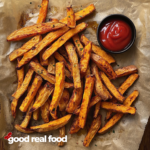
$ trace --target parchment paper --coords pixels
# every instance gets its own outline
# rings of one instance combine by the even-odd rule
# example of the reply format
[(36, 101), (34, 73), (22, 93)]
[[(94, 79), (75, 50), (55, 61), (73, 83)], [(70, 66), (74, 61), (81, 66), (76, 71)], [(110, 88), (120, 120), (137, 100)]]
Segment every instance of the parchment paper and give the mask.
[[(12, 99), (11, 94), (16, 90), (17, 84), (17, 79), (16, 72), (15, 68), (16, 62), (10, 62), (8, 56), (12, 50), (20, 47), (24, 42), (13, 42), (11, 43), (6, 41), (6, 37), (13, 31), (22, 25), (26, 26), (35, 23), (38, 16), (39, 9), (38, 4), (39, 6), (42, 0), (0, 0), (0, 137), (4, 142), (4, 146), (5, 150), (42, 150), (58, 149), (67, 150), (71, 150), (80, 149), (84, 150), (88, 149), (103, 150), (138, 150), (139, 145), (150, 113), (150, 69), (149, 65), (150, 65), (150, 25), (150, 0), (79, 0), (71, 0), (73, 1), (65, 0), (50, 0), (49, 5), (49, 11), (47, 16), (47, 20), (50, 18), (55, 18), (60, 19), (66, 16), (66, 12), (65, 7), (71, 3), (75, 11), (77, 11), (87, 6), (92, 3), (94, 3), (96, 8), (96, 12), (82, 20), (87, 22), (91, 21), (95, 21), (98, 23), (107, 15), (116, 13), (125, 15), (129, 17), (134, 23), (136, 27), (137, 33), (137, 37), (135, 43), (132, 48), (128, 51), (121, 54), (113, 55), (117, 62), (116, 68), (125, 66), (130, 65), (137, 65), (140, 77), (136, 83), (129, 89), (126, 96), (130, 94), (134, 90), (138, 90), (140, 94), (134, 105), (137, 109), (136, 115), (128, 115), (124, 116), (120, 122), (108, 133), (104, 135), (97, 135), (91, 143), (89, 148), (85, 148), (83, 145), (83, 141), (86, 134), (86, 130), (81, 130), (78, 134), (70, 135), (68, 133), (68, 141), (63, 148), (57, 147), (57, 143), (16, 143), (9, 145), (7, 140), (4, 140), (4, 136), (9, 132), (12, 132), (14, 137), (17, 136), (26, 136), (26, 134), (21, 133), (15, 130), (13, 126), (17, 123), (20, 124), (23, 119), (22, 113), (18, 111), (15, 121), (11, 115), (10, 110), (10, 104)], [(96, 35), (94, 29), (88, 28), (84, 32), (87, 37), (93, 42), (97, 45)], [(45, 133), (48, 134), (46, 135), (53, 134), (54, 137), (59, 135), (58, 131)], [(23, 21), (18, 26), (18, 23), (23, 12), (24, 12)], [(44, 133), (42, 134), (36, 133), (30, 136), (43, 136), (46, 134)], [(125, 78), (121, 78), (116, 85), (117, 86), (123, 82)], [(42, 124), (44, 122), (37, 122), (32, 122), (32, 125), (38, 124)], [(69, 129), (69, 125), (67, 125), (67, 134)], [(25, 20), (29, 20), (26, 23)]]

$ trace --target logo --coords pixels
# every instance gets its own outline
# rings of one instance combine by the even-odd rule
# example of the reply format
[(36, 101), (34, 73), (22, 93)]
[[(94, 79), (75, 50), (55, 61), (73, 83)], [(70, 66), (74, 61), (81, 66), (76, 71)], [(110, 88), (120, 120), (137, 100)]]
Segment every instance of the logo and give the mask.
[(10, 132), (3, 138), (6, 139), (7, 139), (9, 144), (12, 144), (18, 142), (67, 142), (67, 135), (61, 138), (62, 137), (52, 137), (52, 135), (49, 135), (48, 138), (46, 134), (44, 137), (30, 137), (29, 135), (25, 137), (12, 137), (12, 132)]
[(6, 139), (8, 140), (12, 135), (12, 132), (10, 132), (3, 138)]

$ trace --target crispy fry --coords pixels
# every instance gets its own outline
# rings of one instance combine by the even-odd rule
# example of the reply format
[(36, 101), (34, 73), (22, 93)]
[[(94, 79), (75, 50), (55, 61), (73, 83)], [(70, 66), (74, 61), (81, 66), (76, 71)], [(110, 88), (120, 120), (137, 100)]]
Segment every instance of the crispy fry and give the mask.
[[(122, 113), (118, 113), (116, 114), (106, 123), (104, 127), (99, 130), (98, 133), (102, 134), (106, 132), (111, 128), (122, 118), (124, 114)], [(130, 107), (131, 105), (135, 100), (138, 96), (139, 92), (135, 90), (135, 91), (132, 92), (126, 99), (123, 104), (125, 106), (126, 106)]]
[(120, 104), (115, 104), (111, 102), (101, 102), (101, 108), (107, 109), (108, 110), (112, 110), (117, 112), (126, 113), (135, 114), (136, 110), (134, 107), (125, 106)]
[(50, 103), (50, 99), (48, 99), (40, 109), (41, 111), (41, 116), (44, 122), (47, 123), (49, 122), (50, 113), (49, 110)]
[[(101, 97), (98, 96), (94, 96), (90, 101), (88, 108), (88, 112), (89, 112), (90, 108), (96, 104), (100, 101), (102, 100)], [(80, 109), (80, 107), (78, 108), (73, 112), (75, 115), (79, 115)]]
[(20, 131), (21, 132), (29, 134), (29, 133), (33, 133), (34, 131), (30, 129), (26, 128), (23, 128), (18, 124), (15, 125), (16, 130)]
[[(17, 70), (18, 84), (17, 89), (19, 89), (20, 88), (22, 83), (23, 83), (24, 75), (24, 67), (19, 70)], [(14, 98), (11, 104), (11, 112), (13, 117), (15, 118), (16, 116), (16, 109), (18, 104), (18, 100), (20, 99), (16, 99)], [(19, 57), (17, 60), (18, 61), (20, 61)]]
[(79, 119), (78, 115), (77, 117), (76, 115), (71, 126), (69, 132), (71, 134), (77, 133), (80, 129), (79, 125), (78, 127), (79, 122), (78, 118)]
[(87, 24), (83, 22), (83, 23), (78, 24), (75, 28), (70, 30), (62, 36), (56, 41), (47, 49), (43, 55), (42, 59), (43, 58), (45, 60), (49, 58), (54, 52), (58, 50), (58, 48), (60, 48), (65, 42), (66, 44), (66, 40), (67, 42), (71, 37), (80, 32), (84, 30), (87, 26)]
[(61, 55), (68, 61), (69, 61), (68, 55), (63, 45), (60, 49), (59, 47), (59, 50), (58, 50)]
[(66, 42), (65, 45), (66, 50), (68, 54), (70, 63), (72, 68), (72, 72), (74, 84), (75, 89), (76, 88), (81, 88), (81, 83), (80, 72), (79, 68), (78, 59), (75, 49), (74, 45), (72, 43), (68, 42)]
[(26, 113), (26, 115), (20, 126), (23, 128), (27, 128), (28, 125), (30, 121), (32, 114), (32, 112), (30, 112), (31, 107), (32, 108), (34, 101), (32, 101)]
[[(115, 60), (112, 56), (108, 54), (103, 50), (99, 47), (92, 43), (92, 52), (93, 52), (100, 56), (104, 59), (110, 64), (115, 62)], [(81, 38), (82, 39), (80, 39), (83, 44), (84, 42), (84, 45), (86, 45), (90, 42), (82, 33)]]
[(17, 66), (17, 68), (21, 68), (20, 67), (26, 64), (35, 56), (42, 50), (52, 43), (52, 42), (65, 33), (70, 29), (68, 27), (64, 27), (56, 31), (52, 32), (51, 32), (45, 36), (43, 40), (36, 45), (36, 46), (26, 53), (24, 55), (21, 61)]
[(132, 74), (138, 72), (137, 67), (133, 65), (129, 65), (131, 66), (127, 66), (122, 68), (117, 69), (115, 72), (117, 75), (117, 79), (119, 77), (126, 76), (130, 74)]
[(97, 94), (104, 100), (106, 100), (110, 98), (109, 95), (110, 95), (107, 89), (106, 88), (103, 84), (100, 76), (99, 75), (98, 69), (95, 63), (92, 63), (91, 69), (92, 67), (92, 72), (95, 76), (95, 80), (96, 78), (95, 83), (95, 89)]
[(64, 89), (62, 96), (59, 102), (59, 111), (64, 111), (65, 110), (67, 105), (69, 101), (70, 95), (68, 90), (66, 89)]
[(100, 110), (101, 105), (101, 101), (97, 102), (99, 103), (96, 103), (94, 112), (94, 116), (92, 117), (97, 118), (98, 115)]
[(115, 79), (117, 76), (110, 64), (104, 59), (100, 56), (97, 55), (93, 53), (91, 54), (91, 58), (96, 64), (99, 68), (101, 70), (106, 74), (107, 74), (109, 78)]
[[(124, 94), (129, 87), (136, 81), (139, 76), (138, 74), (134, 74), (130, 75), (118, 89), (118, 91), (122, 94)], [(107, 121), (111, 116), (113, 112), (112, 111), (108, 111), (106, 115), (106, 116)], [(117, 101), (114, 97), (111, 101), (111, 102), (116, 103)]]
[[(59, 137), (63, 138), (64, 136), (65, 138), (65, 126), (64, 126), (60, 128), (59, 129)], [(58, 146), (64, 146), (65, 143), (62, 141), (60, 142), (58, 142)], [(65, 116), (65, 114), (67, 112), (62, 111), (64, 112), (61, 112), (60, 118), (61, 117)]]
[(30, 127), (30, 129), (35, 131), (38, 132), (45, 132), (53, 130), (55, 130), (62, 127), (68, 123), (71, 118), (72, 115), (70, 114), (67, 115), (59, 119), (52, 121), (51, 121), (48, 123), (42, 125), (36, 126), (34, 126)]
[(44, 87), (41, 88), (38, 92), (39, 94), (37, 96), (34, 104), (30, 111), (34, 111), (38, 109), (39, 108), (44, 105), (44, 104), (48, 99), (49, 97), (52, 93), (54, 89), (54, 85), (50, 84), (52, 83), (47, 82), (44, 86)]
[(47, 71), (52, 74), (55, 74), (55, 65), (56, 67), (55, 59), (52, 55), (48, 60), (49, 61)]
[(48, 6), (49, 0), (42, 0), (41, 6), (40, 9), (39, 16), (37, 22), (37, 23), (41, 23), (46, 21), (45, 20), (47, 15)]
[(72, 38), (74, 43), (76, 47), (77, 52), (80, 58), (82, 57), (83, 53), (83, 46), (80, 41), (79, 36), (78, 34), (74, 35)]
[(84, 128), (87, 116), (88, 106), (90, 101), (94, 86), (95, 78), (96, 77), (92, 75), (88, 75), (90, 76), (87, 76), (85, 86), (83, 97), (82, 103), (81, 105), (81, 109), (79, 115), (79, 126), (80, 128)]
[(111, 93), (118, 101), (122, 103), (124, 99), (124, 98), (116, 88), (111, 82), (107, 76), (102, 72), (101, 71), (100, 75), (104, 83)]
[(72, 71), (71, 66), (65, 59), (64, 57), (57, 52), (55, 52), (54, 55), (55, 59), (56, 59), (61, 62), (64, 62), (65, 66), (67, 67), (70, 72)]
[(39, 75), (36, 75), (31, 86), (31, 88), (27, 95), (23, 101), (19, 109), (23, 112), (26, 112), (29, 106), (33, 100), (37, 92), (41, 85), (43, 80), (42, 79)]
[(82, 77), (85, 76), (89, 63), (90, 60), (91, 50), (92, 43), (90, 41), (85, 47), (83, 53), (82, 58), (81, 56), (79, 67), (80, 65), (80, 73)]
[(99, 129), (101, 125), (101, 115), (98, 116), (98, 117), (93, 120), (90, 128), (87, 135), (86, 136), (84, 140), (83, 145), (86, 147), (88, 147), (90, 143), (96, 134)]
[[(65, 138), (65, 126), (64, 126), (60, 128), (59, 129), (59, 137), (63, 138), (64, 136)], [(58, 146), (64, 146), (65, 143), (61, 141), (62, 142), (58, 142)]]
[(52, 22), (48, 22), (46, 23), (41, 23), (30, 26), (24, 27), (15, 31), (12, 33), (7, 37), (7, 41), (17, 41), (21, 40), (25, 38), (27, 38), (40, 34), (44, 34), (48, 32), (53, 31), (66, 26), (65, 24)]
[(41, 50), (39, 54), (40, 60), (40, 64), (43, 66), (48, 66), (49, 62), (48, 63), (48, 58), (47, 60), (43, 60), (42, 57), (43, 53), (44, 53), (46, 49), (45, 47), (42, 51)]
[[(49, 108), (50, 112), (50, 113), (54, 115), (54, 113), (57, 109), (57, 107), (62, 96), (64, 88), (65, 78), (65, 67), (63, 62), (60, 62), (56, 63), (56, 80), (54, 92), (53, 96), (52, 101)], [(56, 118), (55, 116), (54, 120)], [(53, 115), (52, 117), (54, 117)]]
[[(89, 6), (80, 11), (76, 13), (75, 14), (75, 20), (77, 21), (83, 18), (92, 13), (95, 9), (95, 8), (94, 4), (90, 4)], [(64, 18), (59, 21), (60, 22), (67, 24), (67, 17)]]
[(33, 119), (35, 120), (39, 120), (40, 110), (41, 109), (37, 109), (37, 110), (33, 112)]
[(75, 14), (71, 6), (69, 7), (67, 7), (67, 26), (71, 28), (75, 28), (76, 25)]
[[(53, 75), (49, 74), (47, 70), (38, 63), (36, 63), (32, 61), (31, 63), (30, 61), (30, 64), (31, 68), (45, 80), (46, 80), (51, 83), (54, 84), (55, 84), (55, 77)], [(69, 88), (73, 87), (73, 84), (71, 83), (65, 82), (65, 88)]]
[(14, 94), (12, 94), (13, 97), (17, 99), (19, 99), (24, 93), (27, 89), (33, 75), (34, 71), (34, 69), (33, 71), (30, 67), (24, 79), (23, 83), (22, 83), (20, 88), (18, 89), (17, 90)]
[(38, 35), (34, 37), (23, 45), (22, 47), (13, 51), (9, 56), (9, 60), (12, 61), (13, 61), (17, 58), (21, 56), (23, 56), (23, 54), (27, 52), (31, 49), (39, 42), (42, 40), (42, 36), (40, 35)]
[(125, 81), (119, 88), (118, 91), (122, 94), (124, 94), (127, 89), (138, 79), (139, 75), (137, 74), (133, 74), (129, 76)]
[(83, 91), (83, 82), (81, 82), (81, 88), (75, 89), (74, 89), (71, 97), (68, 104), (67, 103), (66, 111), (69, 113), (73, 113), (76, 108), (77, 110), (78, 105), (79, 106), (82, 99)]

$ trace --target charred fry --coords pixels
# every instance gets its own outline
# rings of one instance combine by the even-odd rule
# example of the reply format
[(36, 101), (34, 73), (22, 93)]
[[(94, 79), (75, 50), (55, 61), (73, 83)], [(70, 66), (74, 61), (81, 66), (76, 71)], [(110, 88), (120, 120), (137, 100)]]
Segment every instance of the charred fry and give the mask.
[(71, 28), (75, 28), (76, 24), (75, 15), (73, 10), (71, 6), (69, 7), (67, 7), (67, 26)]

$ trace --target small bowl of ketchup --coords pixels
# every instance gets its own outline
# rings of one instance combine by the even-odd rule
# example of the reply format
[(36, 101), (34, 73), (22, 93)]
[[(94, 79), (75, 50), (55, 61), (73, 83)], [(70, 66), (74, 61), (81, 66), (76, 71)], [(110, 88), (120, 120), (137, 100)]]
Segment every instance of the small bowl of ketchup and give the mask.
[(132, 46), (135, 41), (136, 35), (136, 29), (132, 21), (127, 17), (123, 15), (119, 14), (112, 14), (114, 15), (110, 15), (103, 19), (100, 23), (97, 30), (97, 39), (102, 49), (108, 52), (113, 53), (121, 53), (126, 51)]

